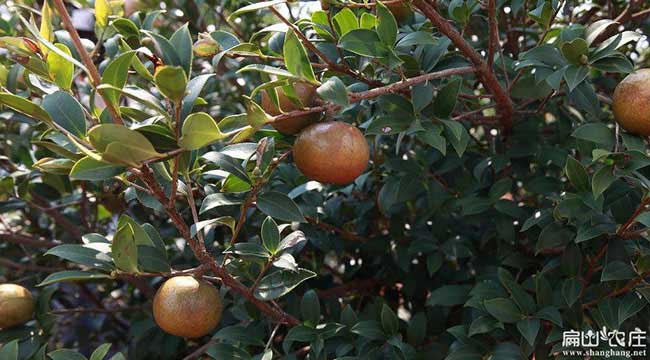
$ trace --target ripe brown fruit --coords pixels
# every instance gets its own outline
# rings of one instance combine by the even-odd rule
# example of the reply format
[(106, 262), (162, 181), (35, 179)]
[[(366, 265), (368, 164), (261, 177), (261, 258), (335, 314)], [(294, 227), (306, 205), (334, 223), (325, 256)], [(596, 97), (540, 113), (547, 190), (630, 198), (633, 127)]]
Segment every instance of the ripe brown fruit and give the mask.
[(640, 69), (626, 76), (617, 86), (613, 95), (613, 103), (612, 107), (616, 122), (627, 131), (631, 133), (643, 136), (650, 136), (650, 69)]
[(314, 124), (304, 129), (295, 141), (293, 148), (293, 153), (295, 164), (302, 173), (309, 178), (320, 182), (341, 185), (350, 183), (363, 173), (367, 167), (369, 159), (369, 149), (366, 140), (361, 132), (356, 127), (346, 123), (330, 121)]
[(0, 284), (0, 329), (3, 329), (23, 324), (31, 319), (33, 315), (35, 305), (34, 300), (29, 290), (19, 285), (11, 284)]
[(408, 2), (401, 2), (399, 3), (390, 3), (386, 5), (393, 15), (398, 22), (402, 21), (408, 18), (413, 12)]
[(218, 290), (211, 284), (202, 280), (198, 280), (190, 276), (177, 276), (171, 278), (161, 285), (154, 298), (153, 305), (153, 312), (156, 323), (166, 332), (180, 337), (191, 338), (197, 338), (205, 335), (215, 328), (221, 319), (222, 309), (222, 302)]
[[(298, 98), (303, 106), (293, 103), (290, 98), (285, 95), (280, 87), (277, 91), (280, 109), (272, 102), (266, 90), (262, 91), (261, 96), (261, 105), (265, 112), (274, 116), (279, 115), (283, 112), (289, 112), (295, 110), (299, 110), (305, 107), (311, 107), (315, 105), (315, 101), (317, 97), (316, 88), (314, 85), (303, 82), (295, 82), (293, 87)], [(317, 121), (320, 117), (320, 113), (313, 113), (305, 115), (279, 121), (271, 124), (275, 129), (284, 134), (292, 135), (297, 133), (307, 126)]]

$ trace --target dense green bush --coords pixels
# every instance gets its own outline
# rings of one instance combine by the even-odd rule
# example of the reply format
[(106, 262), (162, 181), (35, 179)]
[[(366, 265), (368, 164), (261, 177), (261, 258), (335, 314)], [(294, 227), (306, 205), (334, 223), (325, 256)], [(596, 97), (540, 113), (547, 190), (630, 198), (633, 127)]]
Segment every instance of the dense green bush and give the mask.
[[(645, 139), (615, 126), (610, 97), (618, 81), (647, 62), (647, 41), (640, 35), (650, 27), (645, 1), (478, 0), (388, 0), (384, 3), (326, 0), (320, 2), (146, 1), (52, 1), (12, 0), (0, 4), (0, 283), (17, 283), (31, 290), (37, 305), (33, 321), (0, 331), (0, 359), (187, 359), (208, 357), (219, 359), (533, 359), (571, 358), (562, 353), (564, 331), (649, 331), (650, 286), (644, 280), (650, 270), (649, 166)], [(335, 185), (310, 181), (296, 167), (291, 149), (297, 135), (281, 126), (295, 121), (336, 120), (361, 129), (369, 146), (369, 166), (350, 184)], [(186, 340), (163, 332), (152, 316), (152, 299), (163, 280), (181, 274), (203, 279), (219, 288), (223, 310), (218, 326), (206, 336)], [(363, 146), (349, 153), (338, 141), (324, 155), (308, 157), (325, 174), (348, 175)], [(642, 89), (632, 93), (642, 107), (650, 104)], [(346, 140), (342, 131), (329, 138)]]

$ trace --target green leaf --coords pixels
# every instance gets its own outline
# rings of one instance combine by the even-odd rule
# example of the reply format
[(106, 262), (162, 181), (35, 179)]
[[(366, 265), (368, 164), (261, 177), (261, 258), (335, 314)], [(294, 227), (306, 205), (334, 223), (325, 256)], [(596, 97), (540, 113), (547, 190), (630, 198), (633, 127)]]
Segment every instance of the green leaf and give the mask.
[[(102, 75), (101, 83), (110, 85), (118, 89), (122, 89), (126, 84), (128, 77), (128, 70), (135, 55), (135, 51), (127, 51), (113, 59), (107, 66)], [(105, 97), (113, 106), (117, 107), (119, 104), (120, 92), (114, 89), (105, 89), (100, 90)]]
[(285, 36), (283, 48), (283, 54), (286, 68), (289, 72), (298, 77), (312, 83), (317, 83), (308, 55), (303, 45), (296, 34), (293, 29), (289, 29)]
[(107, 27), (108, 22), (108, 18), (111, 13), (111, 8), (108, 0), (95, 0), (95, 23), (98, 27), (103, 28)]
[(592, 181), (592, 190), (594, 197), (598, 197), (616, 180), (616, 176), (614, 174), (614, 167), (610, 165), (601, 168), (596, 171), (593, 176)]
[(306, 241), (306, 237), (302, 231), (295, 231), (283, 238), (278, 247), (277, 253), (279, 253), (297, 246), (300, 245), (302, 246)]
[(320, 316), (320, 304), (319, 299), (317, 293), (313, 290), (308, 290), (303, 296), (300, 304), (302, 319), (309, 325), (314, 327), (319, 324)]
[(205, 197), (201, 206), (200, 211), (201, 214), (212, 209), (223, 206), (227, 206), (238, 205), (242, 203), (242, 199), (236, 196), (228, 194), (220, 193), (214, 193), (216, 194), (211, 194)]
[(215, 141), (222, 139), (226, 137), (220, 130), (217, 124), (209, 114), (202, 112), (190, 114), (185, 120), (182, 127), (182, 136), (179, 140), (179, 144), (183, 149), (194, 150), (199, 149)]
[(390, 307), (385, 304), (383, 304), (381, 312), (381, 320), (382, 326), (384, 330), (388, 335), (392, 335), (396, 334), (399, 330), (399, 320), (396, 315)]
[(83, 245), (69, 244), (64, 244), (55, 247), (46, 252), (45, 255), (53, 255), (66, 260), (79, 264), (84, 265), (106, 271), (110, 271), (114, 269), (114, 267), (108, 254), (108, 247), (103, 248), (96, 244), (94, 246), (90, 244)]
[(589, 176), (585, 167), (577, 160), (571, 156), (568, 156), (565, 168), (565, 172), (572, 185), (580, 192), (588, 192), (590, 189)]
[(571, 307), (578, 299), (580, 295), (582, 289), (582, 285), (580, 281), (576, 279), (572, 278), (571, 279), (567, 279), (563, 282), (562, 287), (562, 294), (568, 306)]
[(192, 225), (190, 231), (192, 237), (195, 237), (197, 233), (204, 229), (206, 227), (215, 224), (220, 224), (228, 226), (234, 232), (235, 224), (235, 218), (228, 216), (223, 216), (217, 218), (198, 222)]
[(186, 93), (187, 81), (187, 77), (182, 67), (176, 66), (162, 66), (157, 69), (154, 75), (154, 81), (161, 94), (168, 98), (175, 104), (180, 104)]
[(87, 156), (75, 162), (69, 174), (70, 180), (76, 180), (99, 181), (106, 180), (125, 172), (125, 167), (114, 165), (101, 161), (96, 160)]
[[(445, 119), (449, 117), (456, 106), (456, 100), (458, 97), (458, 93), (460, 90), (461, 80), (457, 78), (457, 79), (452, 80), (448, 83), (443, 88), (439, 90), (435, 100), (433, 102), (433, 111), (436, 117), (440, 118)], [(456, 137), (460, 140), (460, 135)]]
[(569, 88), (569, 91), (573, 91), (577, 86), (585, 80), (589, 72), (589, 68), (587, 66), (583, 66), (569, 65), (564, 72), (563, 76)]
[(350, 330), (350, 332), (357, 334), (362, 337), (375, 340), (381, 339), (385, 339), (387, 337), (382, 330), (381, 326), (378, 322), (371, 320), (366, 321), (361, 321), (354, 325)]
[(252, 12), (262, 9), (268, 8), (276, 5), (281, 4), (286, 2), (286, 0), (274, 0), (270, 1), (267, 1), (254, 3), (243, 7), (233, 12), (229, 15), (228, 20), (231, 20), (245, 13)]
[(483, 303), (487, 312), (498, 320), (504, 323), (515, 323), (522, 319), (523, 315), (517, 306), (512, 300), (505, 298), (494, 298), (496, 299), (487, 300)]
[(359, 29), (359, 21), (354, 13), (351, 9), (347, 8), (343, 8), (334, 15), (332, 19), (333, 24), (336, 32), (341, 37), (354, 30)]
[(5, 343), (3, 346), (0, 347), (0, 359), (11, 360), (18, 360), (18, 354), (19, 348), (18, 339)]
[(306, 221), (297, 205), (287, 195), (283, 193), (272, 191), (268, 191), (259, 195), (257, 199), (257, 208), (268, 216), (286, 221), (307, 222)]
[(391, 11), (381, 2), (377, 0), (377, 23), (376, 25), (377, 33), (380, 39), (387, 47), (392, 48), (395, 44), (397, 36), (397, 23)]
[[(70, 90), (72, 84), (74, 69), (74, 64), (63, 57), (54, 52), (50, 52), (47, 57), (48, 73), (49, 71), (50, 76), (61, 89)], [(54, 45), (70, 57), (71, 53), (66, 45), (59, 43)]]
[(304, 269), (298, 269), (297, 271), (285, 270), (280, 270), (264, 277), (260, 282), (254, 292), (255, 298), (265, 301), (269, 301), (284, 296), (300, 284), (305, 281), (316, 276), (314, 272)]
[(182, 63), (176, 50), (173, 44), (169, 40), (158, 34), (154, 32), (148, 31), (141, 31), (152, 39), (157, 51), (160, 55), (162, 59), (164, 64), (168, 66), (172, 66), (181, 67)]
[(192, 45), (193, 45), (191, 36), (188, 27), (188, 23), (186, 23), (176, 30), (173, 34), (169, 40), (175, 51), (179, 59), (179, 64), (183, 69), (187, 78), (191, 76), (191, 72), (193, 56)]
[(40, 287), (59, 282), (76, 281), (82, 281), (102, 279), (107, 279), (111, 277), (107, 274), (89, 271), (61, 271), (49, 275), (42, 282), (36, 285)]
[(273, 219), (269, 216), (263, 221), (261, 229), (261, 235), (264, 247), (271, 253), (276, 253), (280, 242), (280, 233), (277, 225)]
[(534, 346), (536, 337), (537, 337), (540, 327), (540, 321), (537, 319), (525, 319), (517, 322), (516, 326), (519, 331), (522, 335), (528, 342), (532, 346)]
[(103, 360), (104, 358), (108, 353), (111, 347), (111, 343), (105, 343), (97, 348), (91, 355), (90, 360)]
[(353, 53), (364, 56), (379, 58), (384, 58), (388, 56), (389, 50), (381, 41), (377, 32), (365, 29), (356, 29), (347, 33), (340, 38), (338, 46)]
[(201, 157), (206, 160), (213, 163), (229, 173), (244, 181), (249, 184), (253, 184), (252, 183), (246, 171), (242, 166), (240, 161), (233, 158), (229, 156), (219, 152), (214, 151), (205, 154)]
[(133, 227), (129, 224), (125, 224), (118, 229), (113, 238), (111, 246), (111, 250), (114, 262), (118, 269), (128, 272), (138, 272), (138, 248), (136, 244)]
[(344, 83), (337, 77), (331, 77), (319, 87), (317, 88), (317, 92), (320, 97), (325, 101), (334, 103), (342, 106), (346, 106), (349, 104), (348, 93), (347, 89)]
[(0, 104), (4, 105), (16, 111), (34, 119), (39, 120), (51, 125), (52, 121), (49, 115), (43, 108), (36, 104), (31, 101), (13, 94), (9, 93), (0, 92)]
[(288, 71), (282, 69), (267, 65), (259, 64), (252, 64), (245, 66), (237, 71), (237, 73), (241, 73), (245, 72), (254, 71), (283, 78), (287, 78), (297, 80), (301, 79), (300, 78)]
[(561, 48), (562, 53), (570, 64), (579, 65), (583, 64), (582, 56), (586, 56), (589, 47), (587, 43), (588, 42), (581, 38), (577, 38), (569, 42), (564, 43)]
[(536, 317), (541, 318), (539, 319), (547, 320), (559, 326), (563, 326), (563, 323), (561, 315), (559, 311), (556, 307), (548, 306), (543, 308), (537, 312)]
[(272, 255), (261, 245), (257, 243), (253, 242), (241, 242), (235, 244), (227, 249), (222, 253), (227, 254), (233, 254), (249, 258), (258, 258), (262, 259), (266, 262)]
[(52, 121), (71, 133), (79, 137), (85, 137), (87, 129), (84, 112), (82, 107), (77, 100), (68, 93), (64, 91), (57, 91), (44, 97), (42, 105), (44, 109), (49, 115)]
[(79, 353), (73, 350), (65, 349), (58, 349), (48, 353), (48, 357), (52, 360), (86, 360), (86, 357)]
[(588, 123), (583, 125), (578, 128), (573, 132), (572, 136), (579, 139), (585, 140), (599, 144), (604, 145), (608, 148), (610, 148), (615, 144), (615, 139), (614, 132), (603, 123)]
[(434, 306), (438, 305), (443, 306), (453, 306), (462, 304), (466, 302), (468, 298), (470, 287), (463, 285), (445, 285), (433, 291), (429, 297), (427, 301), (427, 306)]
[(490, 316), (481, 316), (473, 321), (469, 327), (468, 336), (472, 336), (477, 335), (488, 333), (496, 329), (503, 329), (503, 324), (494, 318)]
[(92, 128), (88, 133), (89, 141), (102, 156), (102, 160), (115, 164), (119, 164), (139, 167), (142, 161), (156, 157), (162, 156), (162, 154), (158, 153), (146, 137), (138, 132), (121, 125), (115, 124), (101, 124)]
[(181, 118), (186, 119), (190, 114), (202, 90), (205, 86), (208, 80), (216, 74), (204, 74), (192, 78), (187, 85), (187, 93), (183, 100), (182, 105)]

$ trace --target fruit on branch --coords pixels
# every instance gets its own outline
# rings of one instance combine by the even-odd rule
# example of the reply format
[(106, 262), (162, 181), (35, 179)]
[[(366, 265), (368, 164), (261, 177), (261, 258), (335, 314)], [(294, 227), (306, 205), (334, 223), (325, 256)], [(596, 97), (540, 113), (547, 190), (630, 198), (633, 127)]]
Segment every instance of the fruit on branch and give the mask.
[[(278, 88), (277, 91), (280, 108), (277, 107), (266, 90), (262, 91), (261, 98), (261, 105), (265, 112), (274, 116), (279, 115), (283, 112), (288, 112), (314, 106), (316, 102), (317, 95), (315, 86), (304, 82), (297, 82), (292, 85), (300, 104), (297, 104), (285, 94), (283, 88)], [(302, 129), (315, 122), (319, 119), (321, 113), (311, 113), (305, 115), (289, 118), (272, 123), (272, 126), (281, 133), (291, 135), (298, 133)]]
[(155, 295), (153, 303), (153, 312), (156, 323), (166, 332), (177, 336), (188, 338), (196, 338), (204, 336), (217, 326), (221, 318), (222, 312), (222, 301), (218, 291), (211, 283), (189, 276), (177, 276), (171, 278), (162, 284)]
[(302, 173), (309, 178), (320, 182), (341, 185), (350, 183), (363, 173), (367, 167), (369, 159), (369, 150), (367, 142), (362, 133), (354, 126), (343, 122), (329, 121), (314, 124), (304, 129), (297, 138), (293, 147), (293, 153), (295, 164)]
[(402, 21), (408, 18), (413, 12), (408, 2), (405, 1), (403, 2), (387, 3), (386, 6), (391, 12), (395, 18), (398, 22)]
[(0, 284), (0, 329), (7, 328), (23, 324), (31, 319), (33, 315), (35, 305), (34, 300), (29, 290), (19, 285), (13, 284)]
[(626, 76), (617, 86), (613, 95), (613, 103), (612, 107), (616, 122), (627, 131), (634, 134), (644, 136), (650, 136), (650, 69), (640, 69)]

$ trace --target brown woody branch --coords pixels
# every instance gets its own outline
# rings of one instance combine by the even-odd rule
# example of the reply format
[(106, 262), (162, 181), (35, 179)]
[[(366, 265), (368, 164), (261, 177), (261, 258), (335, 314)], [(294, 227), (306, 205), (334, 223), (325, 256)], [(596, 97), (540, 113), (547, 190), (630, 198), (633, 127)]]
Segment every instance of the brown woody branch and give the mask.
[(488, 44), (488, 52), (487, 59), (489, 68), (492, 68), (494, 60), (495, 50), (496, 46), (498, 46), (499, 38), (497, 19), (496, 4), (496, 0), (488, 0), (487, 8), (488, 12), (489, 37)]
[(24, 235), (15, 233), (8, 233), (2, 232), (0, 235), (0, 240), (11, 243), (23, 245), (36, 248), (50, 248), (62, 244), (58, 241), (49, 241), (45, 239), (36, 239), (29, 236)]
[[(349, 103), (353, 103), (378, 97), (385, 94), (394, 93), (419, 83), (450, 76), (457, 75), (461, 75), (475, 72), (474, 67), (459, 67), (439, 71), (410, 78), (388, 85), (362, 92), (348, 94)], [(272, 118), (271, 122), (280, 121), (316, 112), (322, 112), (330, 110), (339, 110), (341, 106), (333, 103), (329, 103), (325, 105), (287, 112), (276, 116)]]
[[(582, 288), (580, 296), (586, 291), (586, 289), (597, 270), (597, 263), (606, 255), (608, 246), (608, 240), (601, 247), (598, 252), (589, 262), (586, 275), (584, 277), (582, 283)], [(625, 238), (631, 226), (635, 224), (639, 215), (648, 210), (648, 205), (650, 205), (650, 197), (642, 200), (633, 214), (618, 230), (615, 237), (621, 238)]]
[(629, 280), (623, 288), (616, 289), (611, 292), (607, 294), (603, 297), (593, 300), (582, 305), (583, 308), (588, 308), (592, 306), (596, 305), (601, 301), (607, 298), (610, 298), (625, 294), (632, 290), (636, 285), (643, 281), (643, 279), (649, 274), (645, 273), (634, 279)]
[(137, 169), (131, 169), (149, 188), (152, 192), (155, 198), (163, 205), (172, 222), (180, 234), (186, 241), (199, 261), (208, 267), (214, 274), (220, 278), (223, 284), (244, 297), (262, 312), (267, 315), (273, 318), (280, 323), (285, 323), (292, 326), (298, 325), (299, 321), (289, 314), (282, 311), (271, 306), (267, 303), (256, 298), (249, 289), (229, 274), (223, 266), (219, 266), (209, 254), (206, 249), (204, 244), (192, 238), (189, 228), (184, 220), (175, 207), (173, 208), (164, 205), (169, 203), (164, 191), (155, 179), (150, 169), (145, 164), (139, 172)]
[(440, 15), (432, 5), (423, 0), (413, 0), (413, 4), (428, 18), (439, 31), (448, 37), (459, 50), (463, 54), (470, 60), (486, 88), (493, 94), (499, 111), (500, 121), (506, 131), (512, 128), (513, 122), (512, 118), (514, 113), (512, 101), (507, 93), (500, 85), (490, 66), (484, 62), (479, 54), (463, 37), (458, 31), (453, 28), (445, 18)]
[[(58, 12), (64, 27), (69, 33), (75, 48), (79, 54), (83, 63), (87, 69), (89, 76), (94, 87), (97, 88), (101, 83), (101, 78), (99, 72), (90, 55), (86, 50), (81, 41), (81, 39), (74, 25), (62, 0), (52, 0)], [(112, 103), (106, 99), (102, 93), (98, 91), (98, 92), (103, 99), (112, 117), (117, 124), (122, 124), (123, 122), (118, 110), (114, 107)]]

